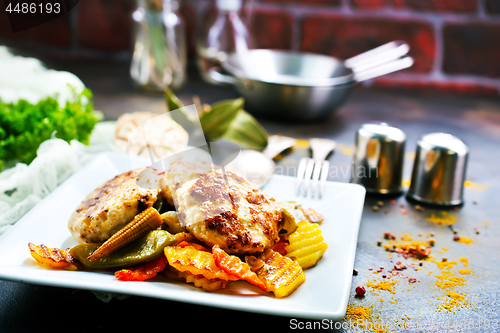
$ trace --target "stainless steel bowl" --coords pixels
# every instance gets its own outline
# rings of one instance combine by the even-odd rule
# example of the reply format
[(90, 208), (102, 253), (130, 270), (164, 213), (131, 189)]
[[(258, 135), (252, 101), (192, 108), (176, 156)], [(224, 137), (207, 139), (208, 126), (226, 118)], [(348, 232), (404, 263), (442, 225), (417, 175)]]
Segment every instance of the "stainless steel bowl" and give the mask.
[(397, 59), (388, 54), (372, 66), (366, 66), (370, 59), (362, 59), (363, 71), (357, 71), (355, 66), (349, 67), (341, 60), (328, 56), (316, 54), (262, 49), (248, 50), (242, 54), (230, 54), (222, 66), (230, 75), (224, 74), (212, 69), (209, 74), (214, 83), (233, 86), (246, 100), (246, 108), (252, 113), (282, 120), (311, 120), (321, 118), (331, 113), (343, 103), (352, 89), (358, 82), (412, 66), (413, 60), (408, 57)]

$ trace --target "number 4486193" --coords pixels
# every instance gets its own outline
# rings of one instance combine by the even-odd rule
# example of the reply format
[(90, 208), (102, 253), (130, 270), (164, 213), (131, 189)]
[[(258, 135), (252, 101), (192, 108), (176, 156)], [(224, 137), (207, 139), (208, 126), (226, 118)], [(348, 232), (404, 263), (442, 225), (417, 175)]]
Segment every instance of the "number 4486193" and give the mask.
[(13, 13), (11, 12), (20, 13), (26, 13), (24, 14), (31, 13), (33, 14), (38, 13), (46, 13), (48, 14), (53, 13), (57, 14), (61, 12), (61, 4), (56, 2), (57, 3), (44, 3), (46, 4), (40, 3), (16, 3), (14, 7), (11, 1), (6, 8), (6, 12)]

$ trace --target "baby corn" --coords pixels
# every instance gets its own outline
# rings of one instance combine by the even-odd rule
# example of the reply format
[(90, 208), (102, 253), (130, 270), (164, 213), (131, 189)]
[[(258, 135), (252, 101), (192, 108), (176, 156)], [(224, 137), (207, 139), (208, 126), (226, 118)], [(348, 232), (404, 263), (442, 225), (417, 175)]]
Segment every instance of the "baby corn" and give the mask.
[(102, 257), (122, 247), (140, 237), (150, 231), (157, 229), (164, 222), (157, 210), (152, 207), (149, 207), (141, 213), (135, 216), (133, 220), (120, 230), (113, 235), (88, 257), (88, 260), (94, 260)]

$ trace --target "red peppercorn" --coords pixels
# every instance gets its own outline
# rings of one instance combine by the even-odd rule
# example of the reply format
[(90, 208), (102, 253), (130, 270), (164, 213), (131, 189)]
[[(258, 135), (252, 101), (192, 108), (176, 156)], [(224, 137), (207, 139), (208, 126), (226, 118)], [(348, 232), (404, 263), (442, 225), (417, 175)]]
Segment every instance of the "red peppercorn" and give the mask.
[(355, 291), (358, 297), (359, 296), (364, 296), (365, 292), (366, 294), (366, 290), (363, 286), (360, 286), (356, 287)]

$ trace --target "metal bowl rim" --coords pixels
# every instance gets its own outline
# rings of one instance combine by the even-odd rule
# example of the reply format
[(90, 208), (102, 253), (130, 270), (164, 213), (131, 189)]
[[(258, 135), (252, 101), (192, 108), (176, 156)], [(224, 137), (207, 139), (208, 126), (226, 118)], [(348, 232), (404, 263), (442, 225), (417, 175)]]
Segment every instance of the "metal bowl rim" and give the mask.
[[(278, 80), (269, 80), (251, 76), (247, 76), (242, 70), (226, 61), (222, 62), (222, 67), (233, 76), (243, 80), (250, 80), (272, 84), (287, 86), (308, 87), (312, 88), (321, 87), (325, 88), (349, 85), (354, 85), (358, 82), (355, 80), (354, 73), (349, 68), (345, 66), (343, 61), (337, 58), (325, 55), (313, 53), (292, 51), (267, 49), (253, 49), (248, 52), (260, 52), (264, 51), (277, 54), (319, 57), (329, 59), (341, 64), (345, 68), (351, 71), (351, 73), (347, 75), (334, 77), (326, 79), (301, 79), (293, 80), (288, 76), (284, 76), (282, 81)], [(229, 60), (235, 53), (231, 53), (228, 57)]]

